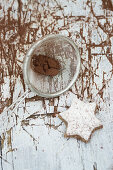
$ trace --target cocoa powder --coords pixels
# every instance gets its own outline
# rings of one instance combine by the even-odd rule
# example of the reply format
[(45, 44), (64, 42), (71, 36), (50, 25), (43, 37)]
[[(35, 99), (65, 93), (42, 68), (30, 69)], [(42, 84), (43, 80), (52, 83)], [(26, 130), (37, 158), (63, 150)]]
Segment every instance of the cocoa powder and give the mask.
[(58, 61), (59, 60), (56, 60), (53, 58), (43, 55), (36, 55), (36, 54), (32, 56), (31, 61), (31, 67), (34, 72), (39, 73), (43, 75), (50, 76), (55, 76), (59, 73), (60, 69), (60, 65)]

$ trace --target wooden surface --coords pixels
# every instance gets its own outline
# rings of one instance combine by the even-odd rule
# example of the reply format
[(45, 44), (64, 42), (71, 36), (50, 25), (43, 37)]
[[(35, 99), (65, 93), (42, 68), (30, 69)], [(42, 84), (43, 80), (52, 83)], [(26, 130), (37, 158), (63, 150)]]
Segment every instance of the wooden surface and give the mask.
[[(113, 170), (113, 58), (113, 5), (112, 7), (113, 2), (109, 0), (108, 3), (101, 0), (34, 0), (30, 1), (20, 0), (0, 0), (0, 113), (1, 111), (0, 118), (0, 170), (66, 170)], [(80, 49), (81, 55), (81, 70), (78, 78), (72, 89), (59, 97), (47, 100), (36, 96), (30, 91), (28, 95), (12, 114), (10, 110), (5, 113), (4, 110), (20, 97), (27, 89), (24, 83), (22, 71), (23, 59), (29, 47), (39, 38), (51, 33), (59, 33), (68, 36), (73, 39)], [(96, 116), (103, 122), (103, 128), (95, 132), (92, 136), (90, 141), (86, 144), (73, 138), (64, 138), (64, 134), (66, 129), (65, 125), (58, 117), (58, 113), (65, 110), (70, 106), (73, 97), (73, 93), (77, 95), (80, 100), (96, 102), (97, 106)]]

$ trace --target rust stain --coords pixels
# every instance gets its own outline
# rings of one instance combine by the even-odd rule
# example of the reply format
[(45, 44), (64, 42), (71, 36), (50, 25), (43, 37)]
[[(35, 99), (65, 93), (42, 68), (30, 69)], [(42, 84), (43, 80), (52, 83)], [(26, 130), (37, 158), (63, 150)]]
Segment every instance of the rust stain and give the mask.
[(7, 143), (9, 148), (13, 148), (12, 147), (11, 134), (11, 130), (13, 129), (11, 129), (7, 131), (7, 135), (8, 135), (7, 139)]
[(106, 9), (112, 10), (113, 12), (113, 4), (112, 0), (102, 0), (103, 4), (103, 8)]
[(52, 116), (53, 118), (56, 117), (57, 113), (58, 115), (57, 106), (54, 106), (54, 112)]
[(39, 96), (35, 95), (37, 96), (34, 96), (30, 98), (25, 97), (27, 98), (25, 100), (26, 104), (28, 102), (33, 102), (41, 100), (43, 100), (43, 98)]
[[(88, 61), (84, 58), (81, 59), (82, 65), (81, 73), (80, 73), (77, 84), (76, 82), (75, 85), (75, 86), (77, 93), (78, 97), (82, 99), (85, 97), (93, 101), (94, 95), (92, 91), (93, 87), (94, 88), (98, 91), (97, 94), (101, 102), (101, 98), (102, 99), (104, 103), (104, 91), (107, 87), (107, 86), (111, 79), (113, 74), (113, 64), (111, 50), (111, 44), (110, 37), (112, 37), (113, 30), (112, 33), (110, 30), (112, 29), (107, 30), (100, 24), (100, 20), (99, 19), (96, 15), (93, 9), (93, 3), (90, 2), (90, 6), (89, 3), (87, 4), (89, 7), (93, 16), (93, 17), (88, 16), (90, 17), (87, 20), (88, 25), (89, 23), (88, 34), (88, 41), (87, 43), (85, 37), (83, 34), (83, 28), (80, 29), (80, 34), (82, 38), (82, 39), (85, 43), (86, 47), (86, 51), (88, 52)], [(109, 80), (105, 80), (103, 75), (102, 89), (99, 88), (98, 85), (95, 80), (95, 77), (99, 77), (100, 76), (96, 73), (100, 66), (99, 65), (104, 55), (105, 55), (107, 59), (112, 66), (111, 74), (110, 78), (107, 79)], [(91, 36), (93, 29), (90, 25), (90, 19), (96, 20), (97, 22), (96, 29), (100, 28), (106, 33), (108, 38), (107, 39), (106, 41), (102, 41), (102, 37), (101, 40), (102, 42), (99, 44), (92, 43)], [(94, 54), (93, 55), (91, 50), (97, 48), (95, 47), (99, 47), (103, 50), (104, 45), (106, 47), (107, 47), (106, 53), (105, 51), (104, 54), (101, 53)], [(94, 70), (93, 65), (93, 60), (97, 61), (97, 66)], [(107, 18), (104, 16), (101, 18), (105, 19), (106, 22), (108, 22)], [(77, 87), (78, 81), (81, 86)], [(82, 49), (81, 55), (85, 55), (84, 54)], [(112, 28), (112, 26), (110, 26), (110, 23), (108, 23), (110, 28)], [(103, 69), (103, 74), (105, 74), (104, 70)], [(100, 105), (100, 102), (98, 102), (98, 105)], [(86, 92), (87, 90), (87, 94)]]
[(3, 149), (4, 146), (5, 136), (4, 132), (1, 137), (1, 146)]
[(29, 124), (29, 120), (23, 120), (21, 123), (22, 126), (28, 126)]
[[(41, 118), (49, 117), (53, 117), (53, 119), (55, 115), (55, 118), (57, 114), (58, 116), (59, 112), (57, 112), (54, 116), (54, 113), (49, 113), (41, 114), (37, 113), (33, 114), (28, 117), (27, 118), (25, 121), (32, 119), (36, 119), (40, 117)], [(23, 119), (22, 123), (24, 121)], [(26, 122), (25, 124), (27, 124)]]
[(104, 90), (106, 85), (104, 84), (102, 88), (99, 90), (98, 94), (99, 94), (102, 99), (103, 97), (103, 95), (104, 91), (102, 90)]
[(13, 148), (9, 149), (6, 153), (7, 155), (9, 152), (13, 152), (17, 150), (17, 148), (15, 148), (11, 149)]
[(55, 125), (50, 123), (46, 123), (44, 124), (50, 128), (54, 128), (52, 129), (58, 130), (58, 129), (63, 123), (62, 121), (59, 125)]

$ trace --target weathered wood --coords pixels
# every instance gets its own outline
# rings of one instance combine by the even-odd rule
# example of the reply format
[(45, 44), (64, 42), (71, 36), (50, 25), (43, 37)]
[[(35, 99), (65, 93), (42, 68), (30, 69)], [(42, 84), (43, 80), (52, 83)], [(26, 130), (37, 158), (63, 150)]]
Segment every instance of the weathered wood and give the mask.
[[(103, 5), (102, 0), (95, 1), (81, 0), (73, 1), (75, 0), (65, 0), (61, 1), (57, 0), (30, 1), (18, 0), (6, 0), (4, 1), (0, 0), (0, 113), (1, 111), (0, 120), (0, 133), (2, 133), (0, 140), (0, 170), (50, 170), (75, 170), (112, 170), (113, 168), (113, 86), (113, 13), (112, 9), (107, 2)], [(81, 55), (81, 69), (80, 74), (76, 82), (70, 90), (61, 96), (54, 99), (44, 99), (34, 95), (31, 91), (27, 98), (22, 102), (11, 116), (9, 111), (5, 116), (4, 110), (24, 93), (27, 89), (24, 83), (22, 71), (24, 55), (33, 42), (34, 42), (41, 37), (51, 33), (57, 33), (68, 36), (73, 39), (80, 49)], [(58, 113), (67, 109), (71, 104), (74, 92), (80, 100), (96, 102), (97, 106), (96, 117), (100, 119), (103, 125), (103, 129), (96, 131), (92, 136), (90, 141), (86, 144), (73, 138), (64, 138), (64, 134), (66, 130), (65, 124), (58, 118)], [(9, 120), (7, 114), (9, 114), (10, 119)], [(4, 123), (3, 117), (6, 119)]]

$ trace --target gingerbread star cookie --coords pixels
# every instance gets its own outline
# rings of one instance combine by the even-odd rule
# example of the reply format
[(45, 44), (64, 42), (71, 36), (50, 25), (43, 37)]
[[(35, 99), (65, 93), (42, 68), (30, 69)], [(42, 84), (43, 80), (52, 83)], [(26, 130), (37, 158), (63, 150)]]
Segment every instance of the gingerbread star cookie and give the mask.
[(67, 110), (59, 114), (59, 116), (66, 124), (67, 126), (66, 135), (64, 136), (69, 137), (75, 137), (82, 140), (82, 141), (87, 142), (88, 142), (90, 138), (92, 133), (96, 130), (102, 128), (103, 126), (99, 120), (97, 119), (95, 115), (96, 105), (95, 103), (86, 103), (76, 98), (74, 98), (72, 102), (71, 107)]

